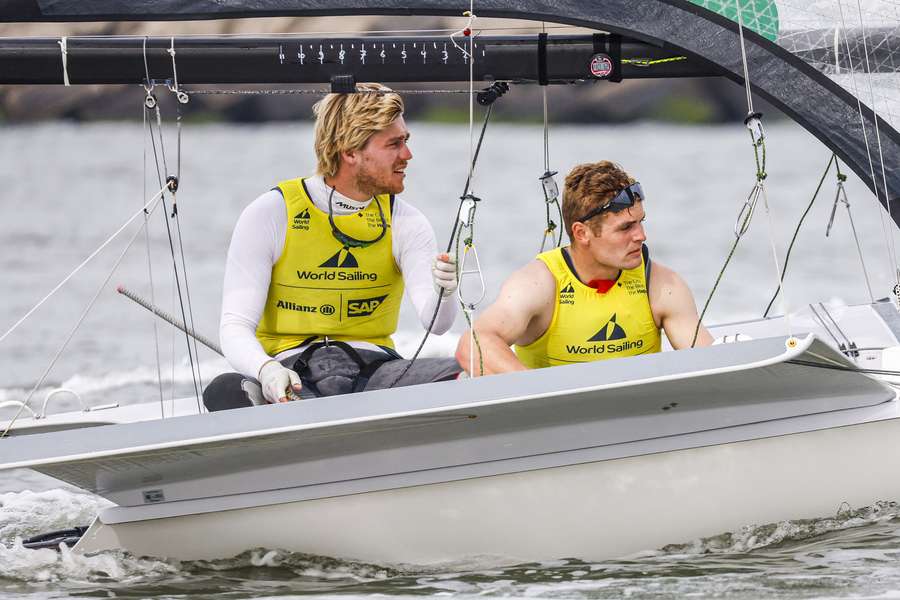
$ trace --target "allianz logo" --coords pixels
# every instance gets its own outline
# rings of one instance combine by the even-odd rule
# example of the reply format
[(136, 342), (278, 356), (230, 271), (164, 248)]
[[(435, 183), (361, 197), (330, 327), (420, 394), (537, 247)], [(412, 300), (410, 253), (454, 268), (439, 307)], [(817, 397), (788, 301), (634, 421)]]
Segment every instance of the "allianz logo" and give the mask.
[(328, 316), (332, 315), (336, 312), (334, 306), (330, 304), (324, 304), (318, 307), (309, 305), (298, 304), (292, 301), (278, 300), (276, 304), (277, 308), (289, 310), (297, 312), (308, 313), (319, 313)]

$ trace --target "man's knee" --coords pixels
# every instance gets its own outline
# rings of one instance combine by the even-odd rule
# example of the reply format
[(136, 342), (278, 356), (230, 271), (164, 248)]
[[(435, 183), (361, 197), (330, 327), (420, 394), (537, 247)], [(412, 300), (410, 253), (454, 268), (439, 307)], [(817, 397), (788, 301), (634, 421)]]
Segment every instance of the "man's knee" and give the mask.
[(216, 377), (203, 391), (203, 402), (209, 412), (252, 406), (253, 404), (241, 384), (247, 378), (239, 373), (225, 373)]

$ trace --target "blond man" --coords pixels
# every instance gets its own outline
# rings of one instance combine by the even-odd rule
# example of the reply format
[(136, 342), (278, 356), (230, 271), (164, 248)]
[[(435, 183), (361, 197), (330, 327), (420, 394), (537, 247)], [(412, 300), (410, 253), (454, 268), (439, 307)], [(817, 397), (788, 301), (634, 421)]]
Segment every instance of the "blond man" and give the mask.
[[(615, 163), (604, 161), (576, 166), (566, 178), (562, 205), (563, 219), (571, 244), (545, 252), (506, 279), (497, 301), (478, 318), (474, 326), (481, 347), (485, 374), (497, 373), (660, 352), (662, 329), (675, 349), (690, 347), (699, 319), (692, 294), (683, 280), (670, 268), (650, 260), (644, 228), (644, 193), (639, 183)], [(468, 331), (458, 344), (457, 359), (466, 370), (471, 361)], [(712, 338), (703, 326), (699, 327), (696, 346), (710, 345)]]
[[(434, 232), (422, 213), (395, 195), (403, 192), (406, 169), (412, 158), (402, 98), (380, 84), (359, 84), (357, 94), (329, 94), (314, 107), (317, 174), (284, 181), (252, 202), (243, 212), (235, 227), (226, 262), (220, 332), (223, 353), (236, 372), (217, 377), (204, 392), (204, 401), (210, 410), (286, 401), (299, 397), (330, 395), (391, 386), (409, 364), (395, 352), (391, 336), (396, 330), (403, 291), (411, 300), (424, 328), (430, 324), (439, 296), (449, 296), (456, 288), (455, 267), (446, 254), (438, 254)], [(455, 377), (460, 371), (453, 359), (418, 359), (395, 385), (407, 385)], [(438, 334), (448, 331), (455, 317), (457, 302), (443, 301), (431, 331)]]

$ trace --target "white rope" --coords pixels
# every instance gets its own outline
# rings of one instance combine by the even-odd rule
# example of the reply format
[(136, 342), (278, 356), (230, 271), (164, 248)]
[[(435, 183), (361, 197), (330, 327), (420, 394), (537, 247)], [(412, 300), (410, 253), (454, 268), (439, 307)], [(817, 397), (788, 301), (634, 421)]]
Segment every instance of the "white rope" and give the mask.
[[(154, 341), (157, 372), (157, 379), (160, 403), (161, 417), (165, 419), (164, 400), (164, 394), (161, 373), (161, 356), (159, 338), (159, 329), (157, 319), (151, 319), (153, 326)], [(145, 213), (144, 222), (145, 240), (151, 303), (156, 304), (155, 299), (155, 290), (152, 265), (152, 259), (149, 226), (149, 215)], [(147, 118), (147, 112), (146, 108), (142, 108), (143, 126), (144, 132), (143, 155), (143, 179), (144, 197), (146, 197), (147, 191), (147, 139), (149, 124)], [(172, 414), (174, 417), (174, 408)]]
[(64, 35), (58, 43), (61, 49), (61, 57), (63, 72), (63, 81), (65, 86), (70, 86), (70, 83), (67, 66), (67, 37)]
[(750, 82), (749, 73), (746, 55), (746, 51), (744, 39), (742, 14), (740, 4), (740, 0), (735, 0), (736, 10), (738, 18), (739, 34), (740, 45), (746, 95), (748, 107), (748, 113), (752, 113), (754, 112), (753, 108), (752, 97), (750, 89)]
[[(10, 421), (4, 431), (0, 434), (0, 438), (5, 438), (24, 409), (29, 403), (37, 391), (44, 383), (49, 374), (86, 318), (120, 264), (144, 228), (143, 224), (134, 234), (118, 257), (107, 275), (93, 296), (42, 374), (22, 403), (21, 407)], [(156, 209), (162, 196), (161, 191), (142, 208), (142, 213), (146, 208), (150, 214)], [(129, 223), (135, 219), (131, 218)]]
[(768, 235), (770, 243), (775, 270), (778, 277), (778, 283), (780, 287), (780, 297), (779, 301), (782, 313), (784, 315), (789, 341), (794, 340), (792, 320), (789, 308), (788, 294), (785, 285), (778, 256), (777, 248), (774, 236), (774, 225), (764, 184), (759, 181), (758, 186), (761, 193), (767, 218), (768, 230)]
[[(741, 228), (741, 235), (745, 232), (759, 195), (762, 195), (767, 218), (768, 234), (773, 258), (776, 277), (780, 292), (780, 304), (785, 320), (788, 337), (788, 345), (793, 347), (797, 342), (793, 334), (793, 329), (789, 306), (789, 300), (779, 261), (775, 239), (773, 218), (763, 180), (765, 167), (765, 140), (761, 122), (753, 107), (748, 63), (744, 37), (744, 29), (742, 12), (739, 0), (734, 0), (737, 14), (742, 65), (744, 76), (744, 83), (748, 108), (747, 126), (750, 130), (754, 146), (754, 151), (757, 155), (757, 179), (755, 188), (750, 197), (755, 197), (746, 220), (746, 226)], [(761, 146), (763, 155), (761, 166), (758, 154)]]
[(835, 66), (835, 75), (840, 75), (839, 51), (840, 51), (840, 27), (835, 27), (833, 46), (834, 46)]
[[(867, 75), (866, 79), (872, 104), (873, 119), (875, 128), (877, 148), (881, 170), (885, 204), (889, 216), (893, 222), (891, 203), (886, 178), (886, 169), (885, 169), (876, 102), (872, 80), (872, 74), (869, 62), (867, 40), (867, 34), (860, 2), (857, 0), (858, 12), (862, 31), (864, 55)], [(892, 269), (896, 285), (900, 288), (900, 269), (898, 265), (896, 246), (893, 227), (887, 227), (888, 242)], [(877, 198), (877, 184), (876, 177), (873, 170), (873, 184), (876, 189)], [(896, 298), (900, 302), (900, 295)]]
[[(858, 113), (860, 117), (860, 124), (870, 170), (870, 174), (875, 192), (876, 198), (878, 198), (877, 183), (874, 167), (874, 162), (871, 154), (866, 125), (859, 92), (856, 80), (855, 68), (850, 50), (848, 37), (844, 34), (844, 43), (847, 56), (851, 81), (854, 91), (853, 95), (857, 101)], [(889, 227), (886, 222), (884, 212), (880, 210), (878, 212), (882, 227), (885, 243), (889, 268), (893, 272), (895, 269), (891, 249)], [(839, 0), (838, 5), (840, 13), (841, 23), (841, 28), (846, 31), (846, 24), (842, 7), (842, 2)]]
[[(472, 29), (472, 26), (476, 17), (474, 13), (474, 0), (470, 0), (470, 10), (463, 13), (463, 15), (469, 17), (465, 27), (461, 29), (452, 31), (450, 34), (450, 40), (454, 47), (461, 52), (466, 59), (474, 60), (473, 56), (474, 52), (474, 33)], [(470, 38), (472, 53), (468, 51), (462, 46), (456, 42), (455, 38), (460, 35), (463, 35)]]
[(140, 215), (162, 196), (166, 189), (164, 186), (139, 210), (134, 214), (118, 229), (74, 269), (34, 306), (0, 337), (0, 344), (49, 299), (75, 275), (85, 266), (90, 262)]

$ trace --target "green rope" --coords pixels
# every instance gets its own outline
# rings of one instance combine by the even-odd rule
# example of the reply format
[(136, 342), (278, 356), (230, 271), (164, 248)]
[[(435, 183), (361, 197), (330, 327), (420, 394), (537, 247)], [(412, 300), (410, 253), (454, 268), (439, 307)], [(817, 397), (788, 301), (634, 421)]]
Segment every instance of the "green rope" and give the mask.
[(627, 64), (642, 67), (648, 67), (668, 63), (687, 60), (687, 56), (677, 56), (658, 59), (636, 58), (632, 59), (622, 59), (620, 64)]
[[(801, 227), (806, 217), (810, 211), (821, 189), (833, 162), (837, 165), (838, 180), (842, 181), (846, 180), (846, 176), (841, 173), (840, 168), (836, 161), (836, 155), (833, 153), (822, 175), (814, 193), (806, 209), (800, 219), (794, 232), (786, 254), (781, 274), (781, 280), (784, 280), (785, 275), (791, 253), (798, 236)], [(763, 315), (763, 319), (767, 317), (778, 295), (781, 291), (781, 285), (779, 284), (765, 310)]]
[(744, 206), (749, 208), (744, 212), (742, 208), (743, 219), (735, 230), (735, 240), (718, 274), (714, 284), (705, 302), (697, 322), (691, 344), (691, 348), (695, 347), (701, 325), (713, 297), (735, 252), (742, 237), (747, 230), (762, 188), (762, 184), (767, 175), (765, 170), (766, 162), (766, 148), (764, 135), (758, 142), (754, 139), (753, 132), (750, 131), (751, 142), (754, 149), (754, 156), (756, 167), (756, 182)]

